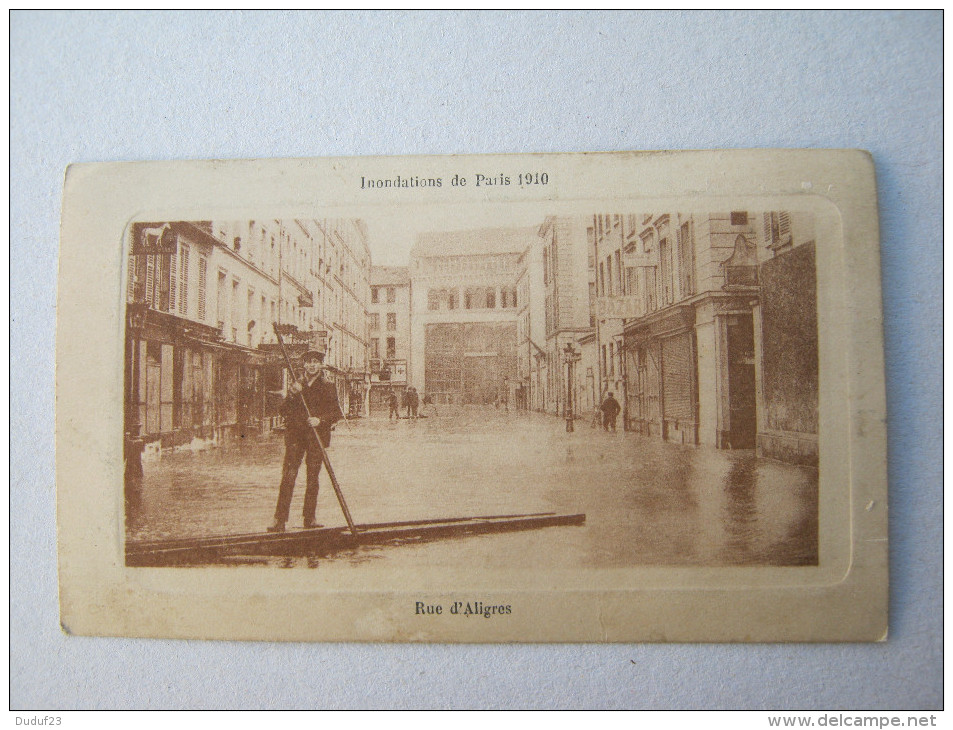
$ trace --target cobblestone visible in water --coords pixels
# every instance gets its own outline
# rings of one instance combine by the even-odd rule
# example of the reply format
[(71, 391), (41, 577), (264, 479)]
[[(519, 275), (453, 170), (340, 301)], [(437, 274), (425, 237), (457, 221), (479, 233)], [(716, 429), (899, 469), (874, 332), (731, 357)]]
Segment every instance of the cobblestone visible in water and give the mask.
[[(564, 421), (547, 415), (475, 407), (441, 408), (436, 415), (416, 420), (361, 419), (337, 426), (329, 453), (354, 521), (360, 523), (541, 512), (586, 513), (586, 525), (359, 548), (327, 557), (283, 558), (235, 558), (231, 563), (315, 567), (324, 561), (384, 561), (388, 565), (569, 568), (573, 567), (795, 565), (817, 564), (817, 470), (757, 458), (752, 452), (677, 445), (630, 434), (605, 432), (579, 421), (573, 434), (566, 433)], [(127, 528), (131, 539), (200, 536), (262, 531), (273, 516), (283, 452), (283, 438), (274, 437), (210, 451), (175, 453), (145, 464), (142, 503)], [(345, 524), (326, 473), (322, 473), (317, 519), (328, 525)], [(288, 528), (300, 525), (305, 473), (302, 464)]]

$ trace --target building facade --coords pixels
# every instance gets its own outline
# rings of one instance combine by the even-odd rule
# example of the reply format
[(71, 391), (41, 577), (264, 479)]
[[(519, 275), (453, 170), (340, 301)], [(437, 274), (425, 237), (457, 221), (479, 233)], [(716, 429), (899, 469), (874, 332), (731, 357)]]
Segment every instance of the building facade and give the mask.
[(760, 453), (802, 463), (817, 463), (817, 335), (813, 221), (810, 216), (781, 212), (732, 211), (721, 213), (664, 213), (594, 216), (593, 225), (597, 273), (597, 333), (603, 389), (621, 389), (626, 429), (680, 443), (708, 444), (721, 448), (758, 448)]
[[(595, 284), (594, 257), (587, 244), (586, 219), (579, 217), (546, 217), (537, 231), (537, 243), (541, 250), (543, 278), (542, 298), (545, 338), (545, 358), (544, 410), (564, 416), (567, 405), (567, 381), (569, 370), (566, 360), (566, 347), (570, 344), (576, 353), (591, 353), (591, 348), (581, 349), (580, 341), (592, 332), (594, 327), (591, 305), (592, 292)], [(587, 398), (586, 376), (592, 366), (591, 360), (585, 359), (573, 365), (572, 399), (574, 415), (579, 416)]]
[(617, 306), (619, 302), (629, 299), (637, 290), (638, 283), (632, 275), (634, 271), (626, 269), (623, 258), (627, 238), (631, 236), (634, 229), (632, 218), (616, 214), (599, 214), (592, 217), (588, 228), (589, 244), (593, 250), (595, 282), (593, 296), (594, 304), (595, 354), (596, 360), (594, 374), (599, 383), (597, 400), (600, 404), (611, 391), (623, 408), (621, 421), (625, 423), (629, 405), (626, 384), (626, 362), (623, 356), (623, 326), (625, 310)]
[(373, 266), (371, 270), (368, 315), (369, 357), (371, 376), (369, 403), (371, 412), (388, 412), (387, 396), (393, 391), (400, 395), (408, 386), (407, 375), (411, 356), (410, 343), (411, 321), (410, 317), (411, 295), (410, 280), (408, 267)]
[(338, 384), (339, 400), (348, 416), (367, 415), (371, 375), (369, 358), (368, 313), (370, 294), (371, 257), (366, 226), (361, 219), (322, 219), (310, 221), (314, 244), (311, 258), (312, 264), (315, 308), (311, 322), (311, 332), (316, 332), (318, 342), (326, 332), (326, 361)]
[[(325, 348), (343, 396), (347, 397), (347, 367), (366, 371), (366, 297), (370, 258), (360, 221), (249, 220), (245, 221), (166, 221), (134, 223), (128, 230), (129, 259), (127, 289), (126, 430), (129, 437), (167, 447), (198, 440), (213, 443), (267, 431), (277, 423), (277, 405), (284, 392), (287, 377), (272, 323), (278, 324), (293, 355), (308, 347)], [(360, 262), (334, 276), (322, 266), (330, 252), (331, 261)], [(350, 238), (334, 233), (343, 230)]]
[(543, 264), (543, 247), (541, 239), (536, 239), (523, 252), (518, 260), (518, 271), (516, 280), (518, 329), (517, 334), (518, 355), (517, 360), (517, 371), (518, 385), (513, 397), (517, 408), (544, 412), (547, 398), (546, 389), (547, 382), (546, 367), (547, 361), (545, 319), (545, 298)]
[(501, 403), (507, 406), (519, 386), (517, 330), (519, 300), (517, 285), (521, 256), (533, 241), (533, 229), (484, 229), (480, 230), (421, 234), (411, 253), (410, 269), (411, 289), (411, 345), (410, 384), (430, 395), (436, 403), (471, 404)]
[(757, 422), (757, 447), (759, 455), (796, 463), (817, 465), (819, 428), (819, 364), (817, 305), (816, 247), (811, 216), (772, 211), (763, 215), (764, 247), (759, 266), (760, 297), (752, 308), (754, 344)]

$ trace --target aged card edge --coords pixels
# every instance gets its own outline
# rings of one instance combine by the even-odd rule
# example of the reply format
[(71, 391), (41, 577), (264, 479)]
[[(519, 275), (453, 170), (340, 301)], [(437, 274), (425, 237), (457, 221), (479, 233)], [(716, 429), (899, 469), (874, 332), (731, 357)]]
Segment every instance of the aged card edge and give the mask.
[[(67, 552), (76, 526), (69, 516), (69, 488), (58, 477), (61, 593), (64, 628), (71, 633), (222, 638), (448, 641), (615, 641), (638, 640), (726, 641), (735, 640), (881, 640), (886, 629), (886, 484), (882, 324), (876, 200), (871, 160), (864, 152), (827, 152), (829, 169), (838, 164), (853, 168), (846, 176), (831, 168), (826, 174), (843, 185), (857, 184), (850, 174), (858, 175), (865, 188), (856, 195), (835, 192), (825, 197), (837, 207), (844, 221), (845, 269), (855, 274), (844, 290), (850, 315), (851, 408), (849, 414), (853, 552), (849, 571), (835, 588), (835, 604), (848, 613), (859, 604), (871, 607), (869, 619), (848, 630), (827, 631), (810, 621), (792, 620), (790, 628), (753, 613), (745, 623), (753, 630), (741, 633), (706, 625), (667, 622), (652, 626), (652, 601), (642, 601), (641, 617), (616, 604), (619, 597), (610, 593), (584, 597), (585, 606), (599, 605), (600, 616), (588, 618), (603, 629), (563, 622), (560, 616), (540, 616), (543, 632), (520, 629), (512, 635), (505, 631), (488, 638), (485, 631), (474, 636), (458, 627), (435, 627), (415, 633), (389, 626), (390, 634), (355, 626), (338, 631), (306, 627), (303, 632), (269, 632), (261, 623), (236, 616), (236, 625), (224, 620), (221, 633), (198, 630), (180, 615), (174, 599), (168, 607), (176, 620), (136, 625), (129, 613), (136, 603), (127, 604), (122, 581), (100, 600), (88, 594), (97, 577), (78, 569)], [(73, 236), (83, 215), (95, 213), (96, 201), (76, 202), (84, 185), (92, 186), (115, 174), (116, 166), (83, 165), (69, 168), (64, 201), (59, 302), (61, 313), (71, 305), (70, 290), (78, 284), (73, 268), (82, 252)], [(61, 409), (61, 398), (68, 401), (71, 391), (68, 377), (59, 371), (71, 353), (64, 328), (73, 321), (65, 317), (57, 326), (57, 463), (59, 476), (70, 466), (67, 440), (77, 427)], [(694, 609), (709, 610), (718, 603), (719, 591), (694, 590), (701, 604)], [(757, 601), (772, 602), (772, 596), (731, 588), (737, 601), (740, 592)], [(121, 294), (105, 292), (97, 299), (102, 306), (111, 297), (114, 311), (121, 303)], [(113, 541), (101, 525), (96, 525), (99, 550)], [(574, 602), (567, 597), (557, 613), (572, 613)], [(415, 164), (426, 164), (432, 158), (389, 158), (410, 160)], [(790, 195), (801, 191), (775, 190), (769, 194)], [(815, 614), (807, 604), (800, 607), (802, 615)], [(366, 597), (354, 609), (367, 611)], [(789, 596), (792, 609), (804, 602)], [(190, 163), (161, 163), (177, 169)], [(765, 155), (785, 155), (781, 152), (760, 151)], [(472, 164), (488, 158), (467, 158)], [(121, 378), (121, 364), (112, 366)], [(283, 162), (270, 161), (270, 168)], [(386, 596), (380, 605), (389, 606)]]

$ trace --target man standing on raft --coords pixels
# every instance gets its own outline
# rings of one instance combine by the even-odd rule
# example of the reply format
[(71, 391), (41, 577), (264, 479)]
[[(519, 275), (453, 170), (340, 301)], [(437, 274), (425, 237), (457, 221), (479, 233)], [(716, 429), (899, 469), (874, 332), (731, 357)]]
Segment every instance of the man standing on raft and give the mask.
[(296, 479), (302, 459), (306, 456), (306, 488), (303, 511), (303, 525), (307, 530), (320, 527), (315, 518), (319, 485), (319, 475), (322, 465), (322, 453), (315, 436), (317, 432), (325, 449), (329, 446), (332, 426), (342, 417), (335, 386), (324, 377), (324, 351), (308, 350), (303, 357), (304, 379), (292, 383), (280, 410), (285, 420), (285, 454), (274, 523), (267, 528), (269, 532), (283, 532), (288, 518)]

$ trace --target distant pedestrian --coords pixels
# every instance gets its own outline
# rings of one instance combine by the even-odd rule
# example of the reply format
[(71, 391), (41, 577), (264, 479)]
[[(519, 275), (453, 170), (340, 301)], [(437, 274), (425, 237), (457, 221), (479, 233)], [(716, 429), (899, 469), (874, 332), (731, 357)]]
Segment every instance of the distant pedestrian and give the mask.
[(398, 420), (400, 419), (399, 406), (399, 400), (396, 392), (390, 390), (387, 400), (389, 407), (389, 420), (396, 418)]
[(361, 407), (363, 403), (363, 394), (362, 389), (358, 386), (351, 388), (348, 395), (349, 407), (349, 417), (354, 418), (359, 418)]
[(431, 405), (433, 416), (438, 416), (437, 411), (435, 403), (433, 397), (430, 393), (425, 393), (422, 401), (424, 406)]
[(407, 418), (412, 418), (416, 419), (418, 417), (419, 397), (415, 388), (412, 386), (408, 388), (406, 395), (407, 397)]
[(612, 392), (609, 392), (600, 407), (603, 415), (603, 428), (607, 431), (611, 429), (614, 433), (616, 430), (616, 420), (621, 410), (621, 406), (615, 398)]

